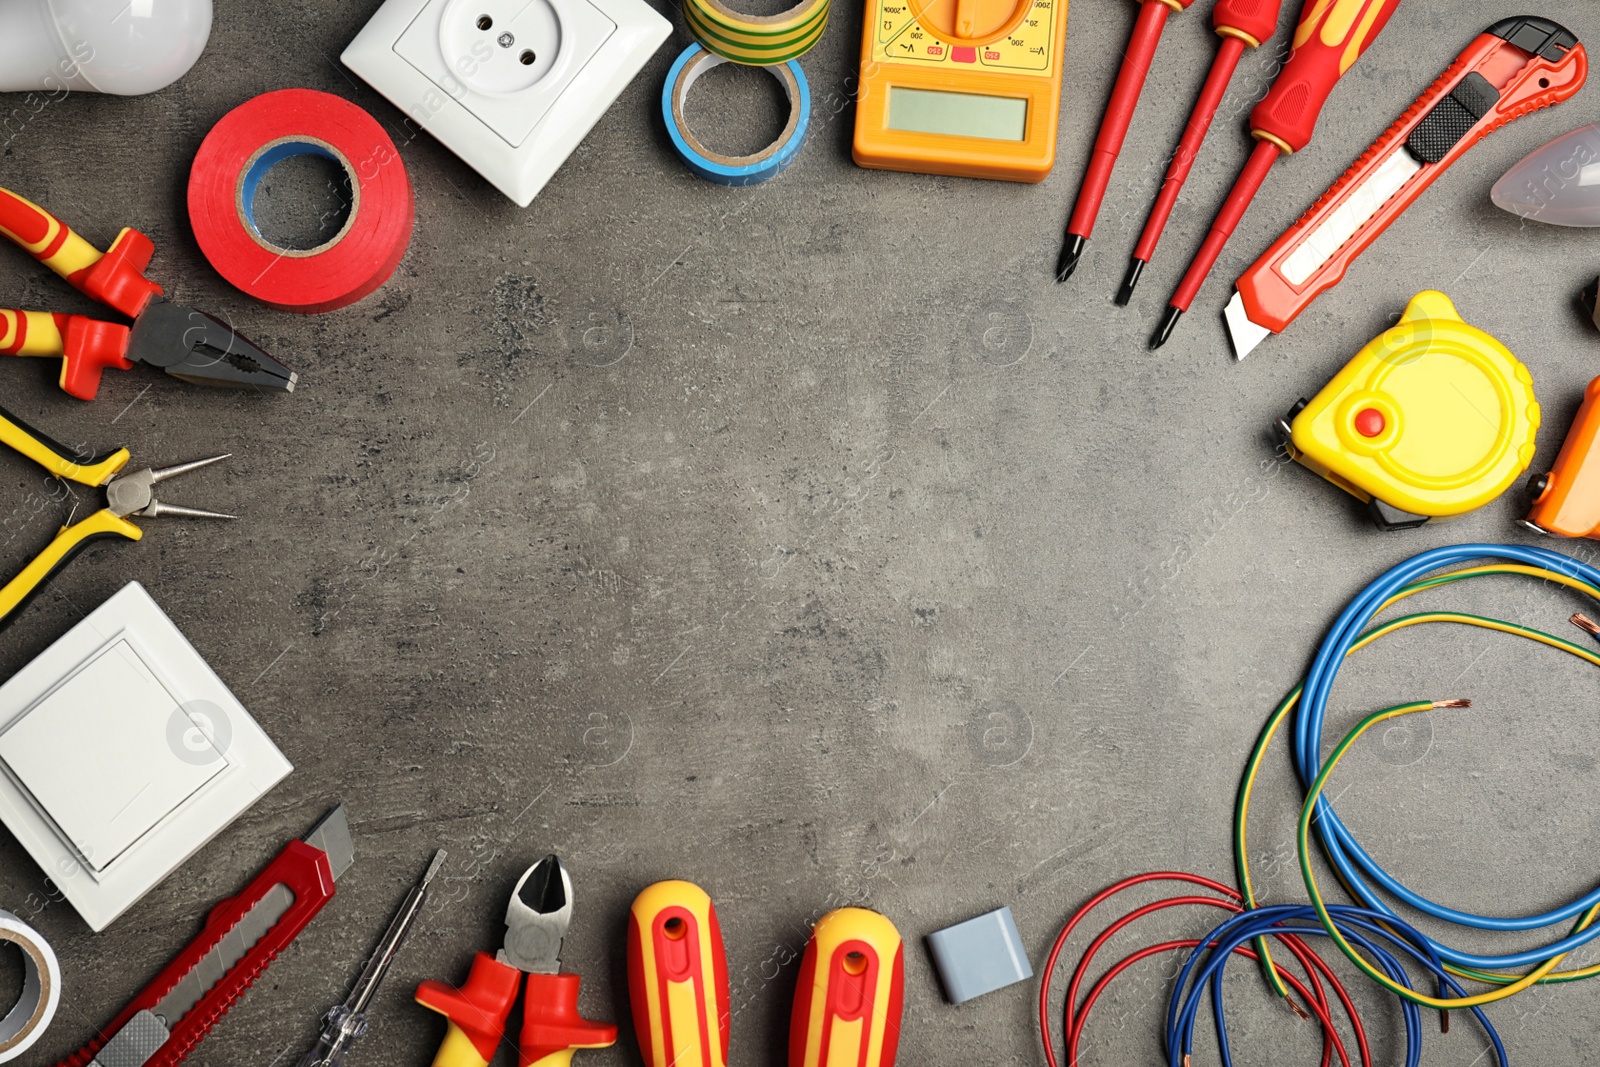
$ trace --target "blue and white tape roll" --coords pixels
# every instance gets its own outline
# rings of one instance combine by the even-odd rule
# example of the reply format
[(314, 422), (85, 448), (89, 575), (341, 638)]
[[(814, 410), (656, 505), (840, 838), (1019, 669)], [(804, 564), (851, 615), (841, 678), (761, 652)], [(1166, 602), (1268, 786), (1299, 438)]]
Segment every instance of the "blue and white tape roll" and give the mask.
[(726, 186), (747, 186), (766, 181), (785, 169), (797, 156), (804, 141), (811, 113), (811, 100), (807, 82), (797, 60), (765, 67), (786, 90), (790, 106), (789, 118), (779, 137), (765, 148), (746, 156), (729, 156), (714, 152), (701, 143), (689, 129), (685, 118), (684, 105), (690, 88), (704, 72), (730, 60), (703, 49), (699, 44), (691, 44), (676, 60), (669, 71), (662, 93), (663, 118), (674, 146), (685, 163), (703, 179)]

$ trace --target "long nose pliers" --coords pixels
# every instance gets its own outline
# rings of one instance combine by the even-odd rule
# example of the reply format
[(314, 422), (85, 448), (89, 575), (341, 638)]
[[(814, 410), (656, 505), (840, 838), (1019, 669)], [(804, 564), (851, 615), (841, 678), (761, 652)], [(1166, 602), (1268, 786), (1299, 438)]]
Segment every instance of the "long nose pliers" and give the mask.
[(80, 521), (63, 526), (46, 549), (0, 589), (0, 629), (9, 624), (46, 583), (85, 548), (98, 540), (121, 538), (138, 542), (144, 533), (128, 516), (153, 517), (171, 516), (208, 519), (231, 519), (235, 516), (159, 502), (154, 495), (155, 484), (229, 457), (224, 455), (161, 468), (148, 468), (126, 474), (120, 473), (132, 456), (126, 447), (96, 458), (81, 459), (65, 446), (37, 432), (0, 407), (0, 442), (39, 464), (56, 477), (106, 491), (106, 506)]
[(12, 240), (80, 291), (134, 321), (131, 327), (75, 315), (0, 309), (0, 355), (63, 357), (60, 386), (72, 396), (88, 401), (95, 397), (103, 370), (110, 368), (126, 370), (141, 362), (159, 367), (177, 378), (199, 384), (292, 391), (299, 376), (215, 317), (168, 302), (161, 286), (144, 276), (155, 249), (150, 237), (125, 227), (104, 254), (42, 207), (0, 187), (0, 234)]

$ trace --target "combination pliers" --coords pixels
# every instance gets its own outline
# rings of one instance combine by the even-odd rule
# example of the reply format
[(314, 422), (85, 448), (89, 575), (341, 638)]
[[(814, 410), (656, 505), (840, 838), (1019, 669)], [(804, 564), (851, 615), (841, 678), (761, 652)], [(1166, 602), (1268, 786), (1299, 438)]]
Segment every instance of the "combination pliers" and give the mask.
[(299, 376), (213, 316), (176, 305), (165, 298), (162, 287), (143, 275), (155, 251), (150, 237), (125, 227), (104, 254), (43, 208), (0, 187), (0, 232), (85, 294), (133, 320), (131, 327), (76, 315), (0, 309), (0, 355), (63, 357), (60, 385), (67, 393), (82, 400), (93, 400), (105, 368), (130, 369), (137, 363), (151, 364), (180, 379), (199, 384), (291, 391)]

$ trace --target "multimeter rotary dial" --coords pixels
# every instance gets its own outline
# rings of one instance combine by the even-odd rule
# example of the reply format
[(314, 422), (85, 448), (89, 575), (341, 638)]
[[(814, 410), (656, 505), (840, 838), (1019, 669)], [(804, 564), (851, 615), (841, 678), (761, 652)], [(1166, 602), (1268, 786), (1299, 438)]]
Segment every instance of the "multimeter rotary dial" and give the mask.
[(1034, 5), (1032, 0), (909, 0), (911, 11), (918, 23), (937, 38), (956, 46), (982, 46), (1006, 36), (1018, 28)]

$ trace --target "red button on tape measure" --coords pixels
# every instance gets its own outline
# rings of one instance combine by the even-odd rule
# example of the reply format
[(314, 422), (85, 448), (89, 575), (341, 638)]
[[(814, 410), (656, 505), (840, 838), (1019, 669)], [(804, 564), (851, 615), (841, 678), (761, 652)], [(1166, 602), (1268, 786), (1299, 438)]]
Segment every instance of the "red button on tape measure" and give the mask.
[[(410, 183), (394, 144), (376, 120), (357, 106), (325, 92), (289, 88), (258, 96), (228, 113), (204, 139), (191, 170), (188, 199), (191, 222), (200, 248), (217, 271), (238, 289), (280, 310), (302, 313), (324, 312), (347, 306), (374, 292), (393, 274), (408, 245), (414, 222), (414, 203)], [(277, 163), (296, 155), (315, 155), (335, 161), (348, 172), (353, 198), (348, 221), (330, 241), (310, 250), (284, 249), (265, 239), (253, 221), (255, 193), (263, 177)]]

